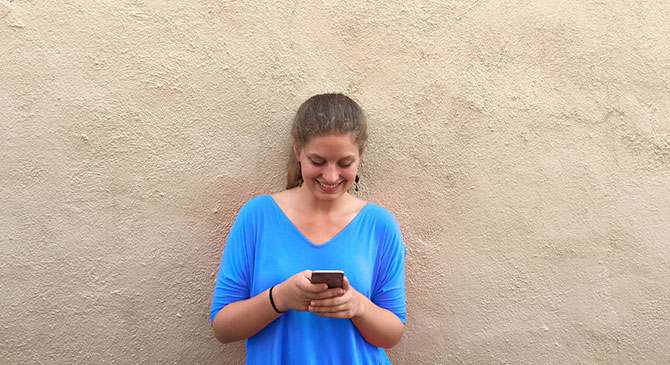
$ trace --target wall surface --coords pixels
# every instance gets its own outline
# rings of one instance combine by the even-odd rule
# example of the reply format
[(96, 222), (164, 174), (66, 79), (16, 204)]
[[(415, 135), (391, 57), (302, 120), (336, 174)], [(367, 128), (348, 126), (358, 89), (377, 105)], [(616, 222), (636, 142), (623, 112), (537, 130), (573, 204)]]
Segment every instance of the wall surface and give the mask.
[(669, 1), (595, 0), (553, 0), (347, 1), (52, 1), (0, 0), (0, 358), (5, 363), (240, 363), (244, 357), (244, 343), (221, 345), (213, 337), (207, 320), (211, 293), (225, 238), (239, 207), (252, 196), (283, 189), (289, 121), (300, 103), (315, 93), (342, 91), (358, 100), (369, 115), (371, 136), (362, 167), (361, 196), (395, 212), (407, 243), (408, 326), (402, 342), (387, 353), (396, 364), (482, 363), (670, 363), (670, 5)]

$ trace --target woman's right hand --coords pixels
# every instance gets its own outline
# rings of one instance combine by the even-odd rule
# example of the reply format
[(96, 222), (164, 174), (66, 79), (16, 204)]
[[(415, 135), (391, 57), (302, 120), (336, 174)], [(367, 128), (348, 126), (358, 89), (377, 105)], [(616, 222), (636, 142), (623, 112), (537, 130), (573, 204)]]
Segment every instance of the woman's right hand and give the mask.
[(290, 309), (298, 311), (307, 311), (312, 300), (319, 299), (327, 299), (343, 295), (345, 291), (341, 288), (336, 288), (328, 289), (328, 285), (324, 283), (316, 284), (311, 283), (312, 270), (305, 270), (292, 276), (285, 281), (275, 286), (272, 292), (274, 301), (278, 310), (283, 312)]

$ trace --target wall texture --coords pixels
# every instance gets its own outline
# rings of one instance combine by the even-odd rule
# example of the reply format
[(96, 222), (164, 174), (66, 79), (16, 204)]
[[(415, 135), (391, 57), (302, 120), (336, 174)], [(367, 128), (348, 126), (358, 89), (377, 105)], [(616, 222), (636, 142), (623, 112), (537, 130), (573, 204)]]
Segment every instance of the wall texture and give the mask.
[(213, 338), (207, 321), (211, 292), (226, 234), (239, 207), (252, 196), (283, 189), (289, 121), (300, 102), (315, 93), (341, 91), (355, 97), (369, 113), (371, 138), (362, 167), (361, 196), (394, 211), (401, 225), (407, 244), (408, 327), (404, 338), (388, 355), (399, 364), (472, 363), (670, 363), (670, 2), (619, 0), (500, 0), (299, 2), (223, 1), (56, 1), (0, 0), (0, 358), (5, 363), (239, 363), (244, 357), (243, 343), (221, 345)]

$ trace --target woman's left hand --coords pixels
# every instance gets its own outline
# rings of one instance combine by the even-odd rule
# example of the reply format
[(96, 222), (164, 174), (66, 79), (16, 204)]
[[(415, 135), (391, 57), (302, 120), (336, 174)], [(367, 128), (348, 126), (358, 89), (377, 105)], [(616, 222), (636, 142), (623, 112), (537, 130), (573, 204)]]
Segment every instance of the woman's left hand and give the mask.
[(308, 310), (318, 315), (326, 317), (349, 319), (362, 315), (367, 298), (352, 287), (345, 275), (342, 285), (342, 295), (332, 298), (317, 300), (312, 300), (309, 306)]

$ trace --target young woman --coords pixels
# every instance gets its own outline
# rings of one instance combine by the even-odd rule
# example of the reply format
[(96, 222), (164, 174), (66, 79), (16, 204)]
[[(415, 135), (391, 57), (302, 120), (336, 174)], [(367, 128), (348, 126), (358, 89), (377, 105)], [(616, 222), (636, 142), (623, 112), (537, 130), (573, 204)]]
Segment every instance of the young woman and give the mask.
[[(212, 325), (216, 338), (223, 342), (246, 339), (247, 364), (369, 364), (390, 363), (383, 349), (398, 344), (405, 328), (405, 248), (398, 225), (393, 215), (383, 208), (350, 195), (348, 191), (358, 180), (357, 170), (368, 137), (364, 113), (354, 101), (342, 94), (315, 95), (302, 104), (296, 114), (292, 125), (293, 150), (289, 160), (287, 190), (250, 199), (241, 209), (228, 236), (215, 286), (211, 310)], [(312, 270), (342, 270), (345, 274), (342, 286), (329, 289), (327, 284), (311, 283)]]

